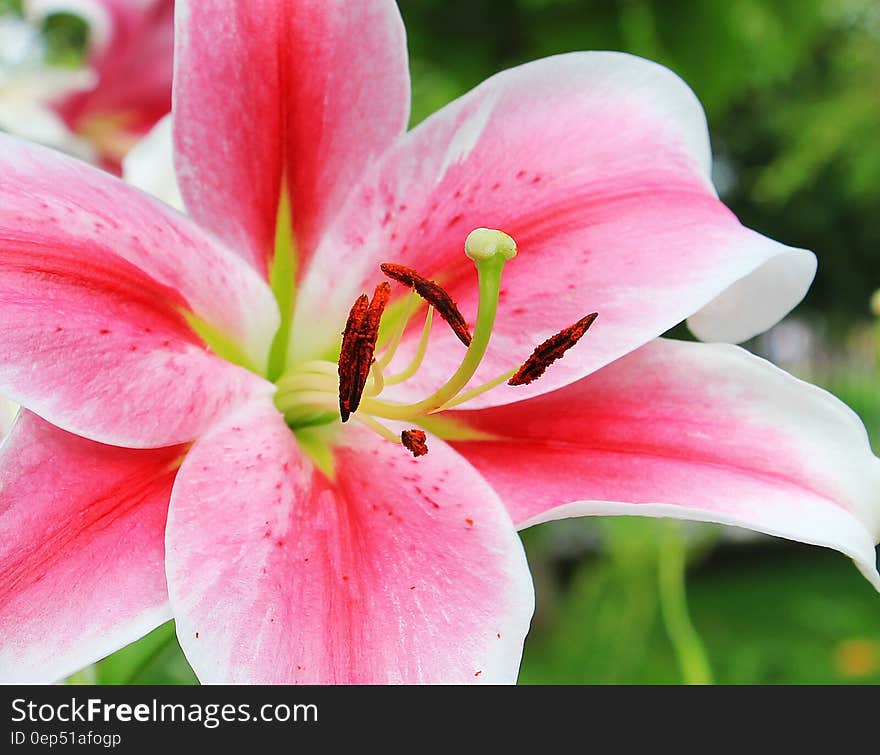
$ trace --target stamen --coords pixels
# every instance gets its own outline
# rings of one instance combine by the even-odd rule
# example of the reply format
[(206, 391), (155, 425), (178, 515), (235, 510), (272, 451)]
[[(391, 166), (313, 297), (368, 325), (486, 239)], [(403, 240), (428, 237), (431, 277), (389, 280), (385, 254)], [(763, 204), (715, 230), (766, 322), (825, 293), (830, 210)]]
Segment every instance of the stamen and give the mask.
[(370, 374), (369, 386), (365, 388), (364, 395), (371, 397), (379, 395), (384, 390), (385, 384), (384, 375), (381, 368), (379, 366), (378, 362), (375, 362), (372, 367)]
[[(297, 372), (303, 373), (307, 372), (331, 375), (336, 379), (337, 365), (332, 362), (324, 360), (312, 360), (297, 365)], [(283, 376), (279, 381), (279, 386), (284, 382)]]
[[(502, 274), (506, 261), (516, 255), (515, 245), (510, 237), (498, 231), (484, 229), (487, 239), (481, 239), (474, 249), (469, 247), (471, 235), (466, 243), (466, 254), (474, 260), (478, 276), (479, 297), (474, 336), (458, 369), (440, 388), (423, 400), (410, 404), (389, 403), (378, 399), (367, 398), (364, 402), (364, 410), (375, 416), (404, 420), (429, 414), (450, 401), (463, 390), (475, 373), (485, 354), (491, 335), (496, 315)], [(489, 244), (485, 241), (494, 238), (506, 243)], [(496, 250), (490, 255), (491, 248)]]
[(508, 385), (514, 386), (528, 384), (541, 377), (549, 365), (563, 356), (565, 352), (576, 344), (581, 337), (585, 334), (597, 317), (599, 313), (591, 313), (572, 325), (564, 329), (535, 348), (532, 354), (509, 380)]
[(307, 390), (312, 391), (328, 391), (332, 393), (336, 391), (337, 381), (336, 376), (304, 371), (287, 375), (277, 382), (279, 396), (284, 397), (290, 394)]
[(471, 342), (471, 335), (465, 319), (448, 293), (438, 284), (422, 276), (413, 269), (393, 263), (384, 263), (379, 266), (383, 273), (390, 278), (414, 289), (416, 293), (436, 309), (448, 324), (459, 339), (465, 346), (469, 346)]
[(490, 390), (507, 381), (518, 371), (516, 367), (474, 388), (460, 393), (453, 399), (447, 402), (434, 411), (438, 412), (447, 410), (464, 403)]
[(388, 283), (382, 282), (376, 288), (371, 302), (364, 293), (357, 299), (351, 309), (344, 332), (338, 365), (339, 385), (339, 405), (342, 422), (346, 422), (351, 414), (356, 411), (360, 403), (373, 360), (381, 316), (390, 297), (391, 288)]
[(306, 426), (328, 424), (339, 416), (336, 395), (338, 391), (337, 364), (316, 360), (299, 364), (296, 369), (284, 375), (276, 382), (277, 390), (273, 400), (276, 406), (282, 413), (289, 426), (298, 429)]
[(401, 431), (401, 443), (412, 453), (413, 457), (417, 457), (422, 456), (428, 453), (428, 449), (426, 443), (426, 435), (424, 431), (415, 429)]
[(324, 424), (324, 422), (316, 422), (316, 417), (322, 417), (326, 422), (332, 418), (327, 415), (332, 412), (332, 417), (336, 417), (337, 404), (332, 394), (324, 390), (300, 390), (275, 395), (275, 404), (285, 417), (285, 421), (292, 427), (297, 427), (312, 424)]
[(409, 365), (398, 373), (385, 377), (385, 385), (395, 385), (404, 382), (414, 375), (420, 368), (426, 354), (432, 326), (433, 316), (434, 310), (433, 306), (429, 306), (422, 332), (416, 351)]
[(380, 371), (386, 368), (393, 358), (399, 346), (408, 323), (415, 311), (419, 303), (418, 299), (414, 291), (409, 293), (403, 314), (391, 338), (380, 357), (376, 361), (376, 366)]
[(395, 443), (401, 443), (401, 439), (396, 434), (369, 415), (361, 413), (353, 414), (353, 419), (376, 433), (385, 439)]

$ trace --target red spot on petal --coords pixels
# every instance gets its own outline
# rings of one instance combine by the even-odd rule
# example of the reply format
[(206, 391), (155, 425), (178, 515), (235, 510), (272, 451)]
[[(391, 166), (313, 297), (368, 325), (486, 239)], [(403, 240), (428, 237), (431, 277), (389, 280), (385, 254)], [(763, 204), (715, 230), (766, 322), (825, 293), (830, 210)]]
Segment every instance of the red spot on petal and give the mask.
[(479, 677), (481, 675), (482, 671), (480, 670), (481, 671), (476, 671), (474, 675), (475, 677)]
[(474, 520), (470, 518), (466, 518), (465, 520), (469, 527), (474, 525)]

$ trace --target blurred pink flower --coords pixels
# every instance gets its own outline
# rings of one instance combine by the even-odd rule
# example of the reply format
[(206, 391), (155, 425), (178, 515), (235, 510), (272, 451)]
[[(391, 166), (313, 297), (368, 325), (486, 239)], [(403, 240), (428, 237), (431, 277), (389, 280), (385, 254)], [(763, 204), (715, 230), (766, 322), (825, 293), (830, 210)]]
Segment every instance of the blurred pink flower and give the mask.
[[(120, 174), (122, 156), (171, 109), (171, 83), (173, 67), (173, 0), (25, 0), (25, 20), (6, 15), (3, 29), (21, 51), (17, 54), (12, 53), (0, 78), (0, 127), (99, 164), (114, 173)], [(74, 70), (46, 64), (37, 29), (47, 16), (63, 12), (84, 18), (89, 27), (89, 44), (83, 67)]]
[[(407, 134), (409, 86), (403, 26), (391, 0), (344, 5), (336, 0), (200, 0), (179, 5), (175, 91), (175, 154), (188, 218), (84, 164), (5, 137), (0, 143), (0, 390), (24, 405), (0, 457), (0, 673), (4, 680), (53, 680), (101, 657), (172, 617), (189, 663), (204, 682), (513, 682), (533, 607), (532, 585), (516, 528), (582, 514), (641, 514), (722, 522), (838, 548), (878, 586), (873, 547), (880, 530), (880, 468), (858, 419), (837, 400), (733, 346), (676, 342), (656, 337), (687, 317), (700, 337), (725, 340), (745, 339), (774, 323), (799, 301), (814, 275), (814, 257), (746, 230), (717, 198), (709, 179), (710, 155), (704, 116), (693, 94), (672, 72), (623, 53), (576, 53), (542, 60), (496, 75)], [(572, 347), (539, 380), (516, 386), (503, 384), (537, 345), (595, 310), (600, 316), (580, 344), (571, 329), (549, 343)], [(429, 298), (457, 330), (417, 325), (407, 285)], [(513, 260), (511, 247), (490, 232), (472, 246), (480, 280), (461, 248), (469, 230), (485, 226), (507, 230), (520, 246)], [(373, 363), (372, 345), (384, 307), (386, 352)]]

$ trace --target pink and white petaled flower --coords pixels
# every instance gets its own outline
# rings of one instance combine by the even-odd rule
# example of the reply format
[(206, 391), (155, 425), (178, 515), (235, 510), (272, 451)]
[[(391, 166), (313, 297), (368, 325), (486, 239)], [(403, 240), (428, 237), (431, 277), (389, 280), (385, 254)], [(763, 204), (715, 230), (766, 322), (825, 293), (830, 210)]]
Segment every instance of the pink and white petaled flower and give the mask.
[[(25, 0), (23, 20), (11, 15), (0, 17), (0, 36), (4, 31), (20, 50), (16, 54), (0, 56), (0, 128), (89, 160), (119, 175), (122, 157), (170, 110), (173, 63), (173, 0)], [(76, 70), (47, 64), (38, 29), (48, 16), (67, 12), (85, 20), (90, 33), (84, 65)]]
[[(685, 317), (704, 339), (741, 340), (771, 325), (799, 301), (815, 272), (812, 254), (780, 245), (741, 226), (713, 193), (705, 119), (693, 94), (667, 69), (623, 54), (579, 53), (545, 59), (498, 75), (406, 134), (409, 88), (403, 29), (395, 3), (313, 0), (201, 1), (178, 4), (175, 95), (176, 161), (189, 218), (84, 164), (4, 137), (0, 149), (0, 390), (24, 405), (0, 458), (0, 673), (4, 680), (54, 680), (116, 649), (173, 616), (186, 658), (203, 682), (513, 682), (533, 608), (532, 584), (516, 528), (580, 514), (643, 514), (724, 522), (840, 549), (879, 587), (873, 547), (880, 531), (880, 462), (870, 453), (863, 425), (841, 403), (735, 347), (656, 339)], [(517, 387), (503, 384), (539, 344), (562, 330), (568, 351), (537, 380)], [(595, 310), (600, 315), (579, 344), (570, 326)], [(465, 237), (479, 227), (501, 228), (516, 240), (481, 231), (463, 255)], [(425, 296), (455, 328), (437, 320), (410, 288)]]

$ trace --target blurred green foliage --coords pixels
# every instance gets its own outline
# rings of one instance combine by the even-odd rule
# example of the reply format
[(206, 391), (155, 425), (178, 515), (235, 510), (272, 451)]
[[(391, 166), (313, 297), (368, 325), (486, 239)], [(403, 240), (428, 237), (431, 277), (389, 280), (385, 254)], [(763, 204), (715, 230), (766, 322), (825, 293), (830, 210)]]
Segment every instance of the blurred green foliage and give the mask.
[(0, 16), (9, 13), (19, 16), (23, 16), (23, 0), (0, 0)]
[[(769, 539), (718, 550), (691, 571), (688, 594), (692, 619), (705, 644), (717, 684), (813, 684), (880, 683), (880, 599), (847, 559), (829, 551)], [(676, 684), (682, 681), (676, 659), (660, 617), (655, 559), (658, 522), (623, 518), (603, 525), (615, 529), (613, 540), (628, 542), (629, 554), (611, 547), (611, 557), (597, 557), (578, 565), (567, 582), (554, 590), (545, 583), (538, 586), (539, 612), (527, 642), (520, 683)], [(525, 533), (532, 560), (540, 559), (539, 531)]]
[(63, 12), (48, 14), (41, 29), (47, 44), (47, 62), (51, 65), (72, 68), (80, 67), (83, 63), (89, 37), (89, 27), (86, 21), (74, 14)]
[(578, 50), (603, 49), (622, 50), (656, 60), (678, 73), (694, 90), (706, 109), (714, 150), (724, 172), (721, 189), (725, 200), (747, 225), (791, 245), (813, 249), (820, 257), (820, 272), (805, 305), (826, 315), (867, 316), (867, 298), (880, 284), (880, 138), (880, 4), (873, 0), (520, 0), (472, 0), (464, 4), (439, 0), (401, 0), (400, 5), (408, 27), (414, 82), (414, 123), (498, 70), (546, 55)]
[[(74, 13), (63, 10), (55, 10), (46, 15), (39, 30), (45, 47), (45, 62), (50, 65), (69, 68), (77, 68), (83, 65), (88, 43), (90, 30), (87, 21)], [(23, 0), (0, 0), (0, 17), (10, 15), (19, 18), (24, 18), (24, 7)]]

